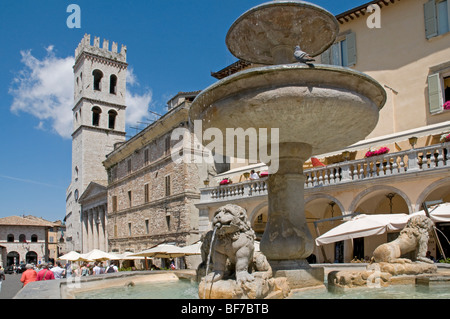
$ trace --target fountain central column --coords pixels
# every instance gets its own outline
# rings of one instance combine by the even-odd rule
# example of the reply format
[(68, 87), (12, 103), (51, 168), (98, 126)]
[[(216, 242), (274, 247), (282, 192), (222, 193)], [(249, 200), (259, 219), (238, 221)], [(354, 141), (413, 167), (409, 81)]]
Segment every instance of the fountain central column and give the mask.
[(269, 170), (270, 175), (268, 182), (268, 202), (269, 206), (268, 213), (268, 222), (261, 243), (261, 250), (269, 260), (282, 260), (303, 259), (307, 257), (312, 253), (313, 247), (313, 239), (306, 225), (306, 220), (304, 212), (304, 188), (305, 178), (303, 174), (303, 164), (310, 156), (312, 152), (312, 148), (310, 145), (301, 143), (281, 143), (279, 147), (279, 155), (278, 164), (271, 163), (269, 169), (278, 169), (273, 175)]
[[(289, 277), (292, 287), (305, 285), (305, 280), (323, 283), (323, 275), (311, 273), (311, 268), (305, 259), (313, 253), (314, 245), (313, 239), (307, 225), (304, 208), (304, 193), (305, 177), (303, 173), (303, 163), (313, 154), (311, 145), (303, 143), (280, 143), (278, 163), (271, 163), (269, 170), (270, 176), (268, 180), (268, 220), (265, 231), (260, 244), (261, 250), (271, 265), (274, 276)], [(271, 173), (271, 168), (278, 169)]]

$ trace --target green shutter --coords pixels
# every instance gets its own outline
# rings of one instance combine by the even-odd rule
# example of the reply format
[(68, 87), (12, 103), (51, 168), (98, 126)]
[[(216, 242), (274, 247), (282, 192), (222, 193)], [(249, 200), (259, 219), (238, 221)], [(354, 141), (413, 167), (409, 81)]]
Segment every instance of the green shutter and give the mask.
[(436, 5), (435, 0), (430, 0), (430, 1), (424, 4), (424, 8), (425, 28), (426, 38), (428, 39), (430, 38), (438, 35), (437, 17), (436, 14)]
[(330, 64), (330, 49), (327, 49), (326, 51), (321, 54), (321, 63), (324, 64)]
[(353, 32), (346, 36), (347, 50), (348, 67), (354, 66), (355, 65), (357, 60), (356, 49), (356, 34)]
[(442, 107), (442, 103), (441, 102), (442, 98), (441, 87), (441, 83), (440, 75), (438, 74), (433, 74), (428, 77), (428, 89), (429, 109), (430, 113), (435, 113), (441, 111)]

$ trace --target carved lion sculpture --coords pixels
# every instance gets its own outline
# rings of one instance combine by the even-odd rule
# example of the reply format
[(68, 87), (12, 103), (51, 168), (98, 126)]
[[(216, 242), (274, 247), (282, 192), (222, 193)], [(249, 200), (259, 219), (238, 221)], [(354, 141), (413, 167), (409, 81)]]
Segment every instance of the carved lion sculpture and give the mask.
[(211, 249), (212, 265), (210, 271), (207, 275), (206, 281), (215, 282), (223, 279), (228, 268), (234, 269), (237, 283), (244, 283), (253, 281), (254, 277), (249, 272), (253, 259), (255, 234), (247, 220), (246, 210), (240, 206), (229, 204), (219, 208), (215, 213), (213, 220), (213, 226), (216, 230), (215, 237), (212, 243), (210, 238), (213, 237), (213, 230), (207, 233), (202, 249), (202, 254), (203, 264), (206, 264), (211, 244), (213, 244)]
[(411, 263), (411, 260), (404, 258), (400, 258), (400, 256), (406, 253), (414, 251), (416, 252), (416, 260), (427, 263), (434, 263), (426, 257), (427, 247), (429, 238), (429, 234), (432, 230), (434, 225), (431, 219), (422, 215), (410, 217), (405, 227), (400, 233), (399, 237), (393, 241), (379, 246), (374, 251), (373, 256), (376, 262), (401, 263)]

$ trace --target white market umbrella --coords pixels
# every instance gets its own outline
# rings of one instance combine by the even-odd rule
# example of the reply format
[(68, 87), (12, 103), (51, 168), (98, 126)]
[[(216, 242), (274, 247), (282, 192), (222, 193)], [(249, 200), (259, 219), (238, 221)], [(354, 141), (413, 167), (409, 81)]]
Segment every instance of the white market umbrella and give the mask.
[[(443, 203), (441, 204), (437, 204), (439, 205), (429, 207), (428, 210), (430, 214), (431, 219), (436, 223), (439, 222), (450, 222), (450, 203)], [(419, 211), (424, 213), (426, 213), (423, 211)]]
[(81, 257), (89, 261), (98, 261), (113, 260), (117, 260), (118, 258), (116, 255), (109, 253), (96, 249), (93, 250), (86, 254), (82, 254)]
[(68, 253), (61, 256), (57, 258), (58, 260), (73, 261), (77, 261), (84, 260), (78, 252), (72, 251)]
[(202, 242), (200, 241), (197, 242), (188, 246), (182, 247), (181, 246), (181, 251), (187, 255), (200, 255), (201, 253), (201, 248)]
[(383, 234), (388, 231), (394, 231), (403, 228), (410, 216), (406, 214), (380, 214), (368, 215), (362, 214), (356, 216), (315, 239), (318, 246), (344, 240), (363, 237)]
[(173, 245), (165, 244), (161, 244), (152, 248), (136, 253), (130, 255), (128, 256), (147, 257), (168, 258), (180, 257), (186, 255), (179, 249), (181, 248)]
[(121, 254), (113, 253), (111, 253), (117, 257), (116, 260), (131, 260), (140, 259), (144, 259), (144, 257), (130, 256), (133, 255), (133, 252), (125, 252)]

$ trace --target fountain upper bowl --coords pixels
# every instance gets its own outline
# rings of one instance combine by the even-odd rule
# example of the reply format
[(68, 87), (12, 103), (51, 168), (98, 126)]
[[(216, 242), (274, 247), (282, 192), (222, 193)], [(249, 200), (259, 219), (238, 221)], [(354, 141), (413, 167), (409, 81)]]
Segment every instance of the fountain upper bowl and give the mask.
[[(312, 146), (312, 155), (322, 154), (342, 149), (363, 139), (372, 132), (378, 122), (379, 112), (386, 102), (386, 91), (377, 81), (365, 74), (348, 68), (325, 65), (308, 65), (297, 63), (253, 68), (236, 73), (219, 81), (202, 91), (193, 102), (190, 109), (190, 120), (202, 120), (202, 133), (209, 128), (218, 128), (225, 137), (227, 129), (241, 128), (246, 131), (254, 128), (259, 134), (266, 127), (268, 144), (297, 143), (304, 143)], [(248, 149), (248, 143), (238, 146), (234, 155), (225, 153), (225, 142), (223, 152), (216, 149), (218, 153), (239, 157), (238, 148)], [(278, 128), (278, 138), (272, 138), (276, 132)]]

